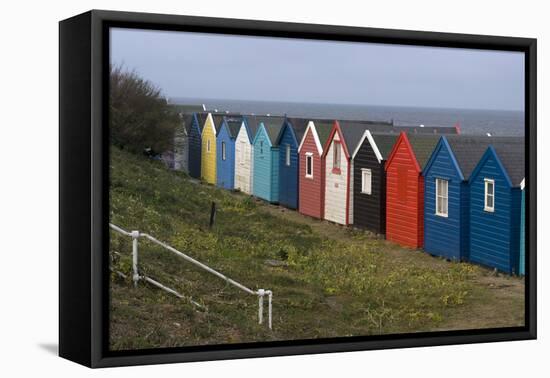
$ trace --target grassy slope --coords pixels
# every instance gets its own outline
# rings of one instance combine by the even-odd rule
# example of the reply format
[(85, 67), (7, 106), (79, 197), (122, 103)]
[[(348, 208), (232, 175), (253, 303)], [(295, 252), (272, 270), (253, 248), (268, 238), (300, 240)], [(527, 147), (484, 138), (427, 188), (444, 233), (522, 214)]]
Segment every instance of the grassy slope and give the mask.
[[(124, 349), (295, 339), (424, 331), (439, 329), (517, 325), (523, 323), (522, 281), (516, 278), (492, 276), (488, 271), (468, 264), (452, 263), (433, 258), (424, 253), (403, 249), (369, 234), (315, 220), (259, 202), (247, 196), (191, 182), (185, 174), (167, 171), (161, 164), (112, 148), (111, 153), (111, 222), (129, 230), (136, 229), (148, 233), (207, 264), (249, 287), (271, 289), (274, 293), (273, 331), (257, 324), (257, 299), (235, 288), (144, 240), (140, 240), (140, 268), (142, 272), (205, 305), (208, 311), (199, 310), (187, 301), (176, 298), (144, 283), (134, 290), (129, 279), (122, 279), (113, 273), (111, 281), (111, 348)], [(129, 239), (111, 231), (112, 266), (130, 276), (131, 244)], [(215, 228), (207, 230), (211, 201), (216, 201), (218, 209)], [(270, 267), (265, 264), (266, 259), (286, 260), (288, 267)]]

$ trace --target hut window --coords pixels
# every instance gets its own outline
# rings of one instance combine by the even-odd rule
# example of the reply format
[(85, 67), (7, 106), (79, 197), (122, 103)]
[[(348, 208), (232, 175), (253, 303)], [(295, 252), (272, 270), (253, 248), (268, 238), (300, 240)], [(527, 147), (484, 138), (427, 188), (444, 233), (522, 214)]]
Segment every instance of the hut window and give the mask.
[(260, 154), (263, 154), (263, 141), (260, 141)]
[(334, 143), (333, 152), (333, 170), (337, 170), (338, 171), (340, 170), (341, 152), (340, 143), (339, 141), (335, 141)]
[(308, 178), (313, 178), (313, 157), (312, 153), (306, 153), (306, 172), (305, 177)]
[(210, 147), (210, 141), (208, 138), (207, 143), (207, 151), (209, 154), (211, 150)]
[(222, 160), (225, 161), (226, 159), (226, 146), (225, 142), (222, 142), (221, 144), (221, 148), (222, 152), (221, 150)]
[(286, 166), (290, 166), (291, 162), (291, 149), (289, 144), (286, 144), (286, 149), (285, 162)]
[(446, 217), (448, 217), (448, 180), (440, 179), (436, 179), (436, 215)]
[(484, 180), (485, 184), (485, 191), (484, 210), (490, 212), (494, 212), (495, 200), (494, 198), (495, 194), (495, 184), (493, 179), (486, 179)]
[(370, 195), (372, 194), (372, 174), (371, 169), (363, 168), (361, 170), (362, 178), (361, 193), (367, 194)]

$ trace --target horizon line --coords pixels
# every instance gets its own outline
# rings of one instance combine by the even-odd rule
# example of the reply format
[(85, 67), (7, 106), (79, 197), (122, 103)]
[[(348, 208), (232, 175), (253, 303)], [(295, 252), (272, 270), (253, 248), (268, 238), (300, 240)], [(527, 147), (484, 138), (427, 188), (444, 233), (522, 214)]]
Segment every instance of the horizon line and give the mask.
[(176, 99), (202, 101), (199, 103), (191, 103), (179, 104), (182, 105), (203, 105), (205, 101), (226, 101), (237, 102), (239, 101), (255, 103), (268, 103), (291, 104), (301, 104), (324, 105), (336, 105), (353, 106), (376, 107), (412, 108), (429, 109), (461, 110), (495, 111), (520, 112), (524, 113), (525, 109), (512, 109), (490, 108), (457, 107), (438, 106), (414, 105), (394, 105), (372, 104), (347, 103), (331, 102), (291, 101), (269, 100), (234, 99), (210, 98), (200, 98), (180, 96), (164, 96), (170, 99)]

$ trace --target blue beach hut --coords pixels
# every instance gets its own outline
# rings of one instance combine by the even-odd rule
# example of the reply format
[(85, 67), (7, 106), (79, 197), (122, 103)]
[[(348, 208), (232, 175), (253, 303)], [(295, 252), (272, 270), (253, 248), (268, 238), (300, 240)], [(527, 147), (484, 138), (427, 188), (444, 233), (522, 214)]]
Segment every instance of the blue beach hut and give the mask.
[(217, 186), (227, 189), (234, 189), (235, 167), (235, 141), (243, 122), (243, 118), (239, 116), (226, 116), (221, 119), (221, 124), (216, 141), (217, 146), (216, 149), (216, 182)]
[(308, 120), (296, 118), (285, 119), (281, 130), (278, 137), (277, 143), (279, 147), (279, 204), (292, 209), (298, 209), (298, 200), (299, 190), (298, 186), (299, 168), (299, 163), (298, 148), (308, 124)]
[(257, 123), (258, 127), (253, 144), (253, 195), (263, 199), (272, 203), (279, 203), (279, 147), (277, 143), (278, 137), (284, 122), (284, 117), (257, 117), (253, 119)]
[(200, 178), (201, 174), (202, 139), (202, 131), (207, 117), (207, 113), (193, 113), (192, 116), (188, 131), (188, 137), (189, 153), (188, 157), (189, 175), (195, 178)]
[(423, 172), (424, 180), (424, 248), (426, 252), (452, 260), (460, 261), (468, 259), (469, 241), (469, 192), (468, 179), (488, 147), (490, 142), (496, 139), (485, 136), (442, 136), (431, 155)]
[(519, 266), (521, 208), (521, 191), (520, 184), (524, 177), (524, 169), (525, 153), (524, 138), (511, 138), (505, 141), (492, 141), (471, 175), (470, 182), (470, 240), (469, 261), (500, 270), (509, 274), (517, 274)]

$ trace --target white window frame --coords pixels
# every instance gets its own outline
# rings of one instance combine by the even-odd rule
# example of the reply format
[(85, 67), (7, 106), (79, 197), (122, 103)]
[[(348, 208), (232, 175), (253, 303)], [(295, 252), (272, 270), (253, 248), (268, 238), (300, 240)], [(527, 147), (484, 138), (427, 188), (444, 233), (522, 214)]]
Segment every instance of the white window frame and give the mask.
[(285, 164), (286, 166), (290, 166), (291, 164), (291, 148), (290, 144), (286, 144), (285, 155)]
[(260, 154), (263, 155), (263, 141), (260, 141)]
[[(372, 193), (372, 173), (371, 169), (367, 168), (361, 168), (361, 193), (369, 195), (373, 194)], [(368, 177), (368, 181), (367, 182), (366, 177)]]
[[(486, 178), (484, 180), (484, 211), (489, 212), (494, 212), (495, 208), (495, 183), (494, 179), (490, 179)], [(491, 196), (492, 198), (492, 206), (488, 206), (488, 197)], [(489, 184), (492, 184), (492, 192), (490, 195), (488, 192), (488, 188)]]
[(211, 152), (210, 139), (207, 139), (207, 153), (210, 153)]
[(341, 164), (341, 143), (338, 141), (334, 141), (333, 148), (333, 169), (337, 169), (340, 170)]
[[(444, 217), (448, 217), (448, 207), (449, 203), (448, 196), (449, 180), (438, 178), (436, 178), (435, 181), (435, 189), (436, 194), (435, 199), (435, 214), (438, 216)], [(439, 202), (443, 199), (445, 199), (446, 208), (445, 211), (439, 211), (440, 207), (440, 203)], [(439, 183), (445, 183), (446, 185), (446, 193), (444, 194), (440, 193), (440, 187)]]
[[(306, 163), (305, 168), (306, 166), (305, 173), (305, 177), (308, 178), (312, 179), (313, 177), (313, 153), (309, 152), (307, 152), (306, 155)], [(311, 171), (308, 175), (308, 159), (310, 162)]]
[(221, 150), (222, 160), (225, 161), (226, 159), (226, 144), (223, 140), (221, 143), (221, 148), (222, 152)]

